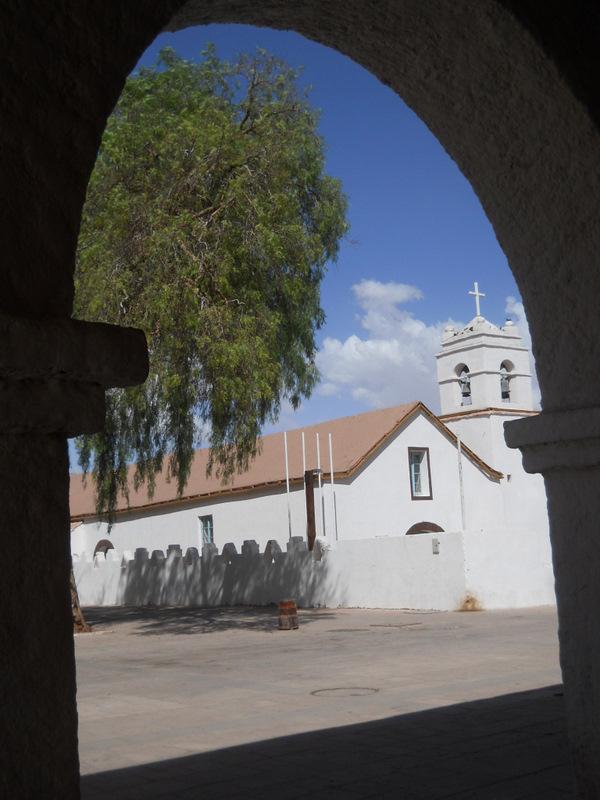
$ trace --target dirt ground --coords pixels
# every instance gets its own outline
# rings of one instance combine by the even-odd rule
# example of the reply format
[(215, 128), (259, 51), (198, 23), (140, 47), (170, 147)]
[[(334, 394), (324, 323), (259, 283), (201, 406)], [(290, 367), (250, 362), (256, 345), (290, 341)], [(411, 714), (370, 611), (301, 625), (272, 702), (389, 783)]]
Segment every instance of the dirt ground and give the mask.
[(107, 608), (85, 610), (95, 632), (76, 636), (83, 798), (222, 798), (379, 797), (468, 800), (572, 799), (563, 717), (554, 609), (544, 608), (502, 612), (453, 613), (334, 609), (301, 611), (298, 631), (278, 631), (275, 609), (139, 609)]

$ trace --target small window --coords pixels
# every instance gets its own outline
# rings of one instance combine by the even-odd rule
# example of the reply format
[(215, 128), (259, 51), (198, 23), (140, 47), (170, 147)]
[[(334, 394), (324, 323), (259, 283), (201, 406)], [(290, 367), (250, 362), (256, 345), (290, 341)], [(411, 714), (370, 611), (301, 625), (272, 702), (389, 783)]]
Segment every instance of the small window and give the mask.
[(412, 499), (432, 499), (431, 474), (428, 448), (408, 448), (411, 495)]
[(202, 545), (214, 543), (213, 520), (213, 516), (211, 515), (199, 516), (201, 543)]

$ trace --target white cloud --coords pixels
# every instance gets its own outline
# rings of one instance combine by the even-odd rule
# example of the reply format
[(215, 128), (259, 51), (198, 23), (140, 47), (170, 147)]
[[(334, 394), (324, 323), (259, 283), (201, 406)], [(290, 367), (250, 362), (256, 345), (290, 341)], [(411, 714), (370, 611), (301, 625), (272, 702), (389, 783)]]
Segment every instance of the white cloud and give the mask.
[(393, 282), (383, 283), (378, 281), (364, 279), (353, 286), (352, 290), (361, 305), (391, 305), (403, 303), (415, 300), (419, 300), (423, 298), (423, 293), (419, 288), (411, 285)]
[(323, 382), (319, 384), (319, 385), (317, 390), (318, 394), (324, 397), (330, 397), (339, 394), (339, 387), (334, 383), (327, 382)]
[(423, 294), (418, 287), (394, 282), (384, 283), (372, 280), (364, 280), (351, 287), (362, 312), (357, 317), (360, 325), (368, 334), (364, 339), (354, 333), (344, 341), (327, 337), (316, 359), (323, 378), (319, 393), (326, 396), (346, 393), (372, 407), (383, 407), (419, 399), (436, 411), (439, 407), (438, 392), (435, 371), (435, 353), (439, 351), (442, 331), (448, 321), (428, 325), (401, 306), (405, 303), (422, 299)]
[(534, 407), (541, 408), (541, 395), (535, 365), (535, 360), (532, 352), (531, 337), (523, 303), (512, 296), (507, 296), (506, 301), (505, 312), (515, 323), (518, 328), (523, 341), (529, 352), (531, 368), (533, 378), (532, 382), (532, 386)]

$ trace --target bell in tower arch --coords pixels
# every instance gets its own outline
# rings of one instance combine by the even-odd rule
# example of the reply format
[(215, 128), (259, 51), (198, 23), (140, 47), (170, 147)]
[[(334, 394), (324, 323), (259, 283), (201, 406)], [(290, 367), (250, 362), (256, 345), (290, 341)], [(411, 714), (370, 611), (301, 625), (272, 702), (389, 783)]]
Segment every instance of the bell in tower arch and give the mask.
[(460, 368), (459, 375), (459, 384), (461, 395), (461, 405), (470, 405), (472, 401), (471, 398), (471, 381), (468, 367), (464, 365)]

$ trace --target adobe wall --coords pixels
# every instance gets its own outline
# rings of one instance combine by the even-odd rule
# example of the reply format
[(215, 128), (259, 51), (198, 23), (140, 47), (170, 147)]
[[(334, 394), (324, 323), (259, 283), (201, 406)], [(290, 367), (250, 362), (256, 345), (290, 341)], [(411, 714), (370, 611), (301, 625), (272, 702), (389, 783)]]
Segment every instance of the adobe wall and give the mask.
[[(471, 597), (481, 609), (508, 608), (554, 604), (553, 579), (548, 547), (545, 555), (504, 529), (487, 532), (428, 534), (404, 537), (384, 537), (339, 543), (332, 550), (321, 541), (311, 554), (300, 537), (294, 537), (283, 552), (276, 540), (261, 549), (254, 540), (246, 541), (239, 550), (230, 542), (220, 550), (214, 545), (204, 546), (201, 557), (196, 548), (149, 551), (140, 547), (135, 553), (112, 550), (92, 558), (88, 553), (74, 559), (74, 570), (81, 604), (91, 606), (114, 605), (137, 606), (151, 605), (186, 606), (268, 605), (291, 596), (303, 607), (346, 607), (457, 610)], [(521, 536), (536, 540), (535, 532), (521, 531)], [(515, 558), (519, 562), (516, 570), (511, 568)]]
[(81, 603), (89, 605), (180, 605), (184, 606), (267, 605), (289, 597), (294, 598), (302, 607), (358, 607), (448, 609), (459, 607), (464, 597), (464, 565), (460, 535), (449, 534), (433, 554), (432, 536), (412, 537), (412, 541), (399, 538), (342, 543), (334, 550), (308, 552), (305, 541), (292, 540), (283, 553), (275, 541), (261, 552), (255, 541), (245, 541), (240, 554), (233, 545), (225, 545), (220, 555), (216, 546), (204, 546), (201, 558), (193, 547), (185, 553), (171, 552), (167, 558), (162, 551), (137, 550), (135, 554), (109, 551), (106, 558), (97, 556), (93, 562), (86, 557), (75, 562), (74, 567)]
[[(12, 552), (3, 567), (0, 585), (0, 676), (0, 731), (0, 796), (4, 798), (68, 798), (77, 796), (79, 789), (77, 746), (77, 717), (75, 705), (75, 668), (69, 588), (70, 563), (68, 502), (68, 455), (64, 436), (3, 435), (0, 448), (0, 485), (2, 493), (1, 531)], [(49, 473), (47, 464), (54, 464), (54, 471)]]

